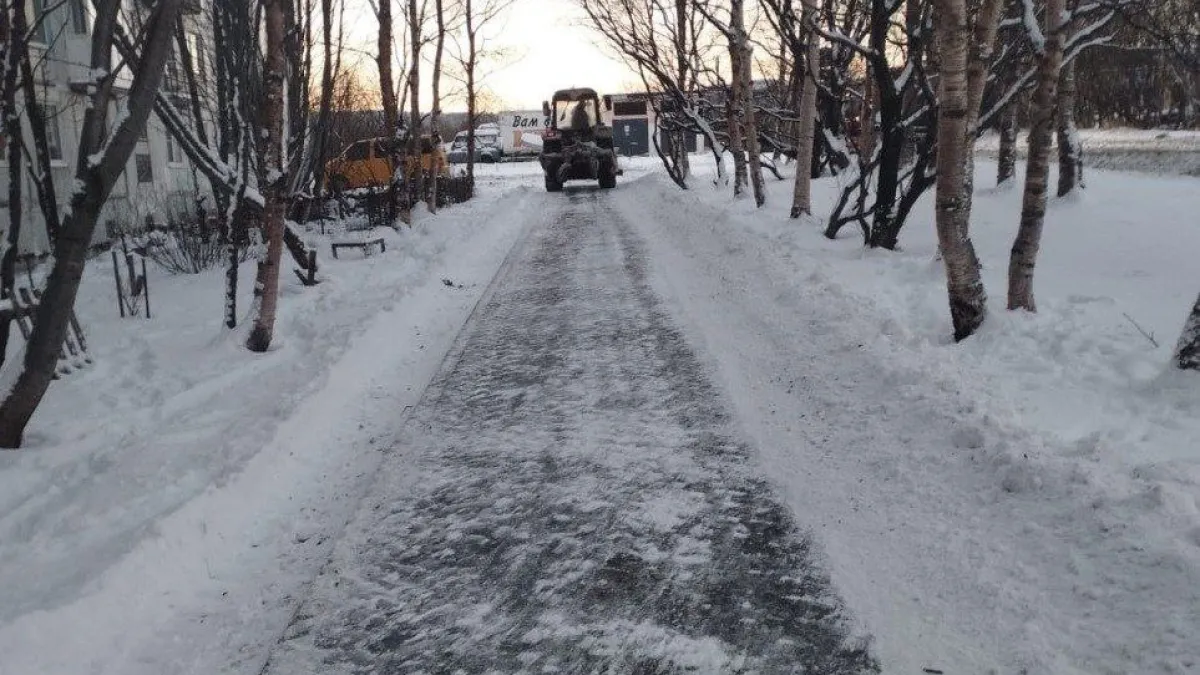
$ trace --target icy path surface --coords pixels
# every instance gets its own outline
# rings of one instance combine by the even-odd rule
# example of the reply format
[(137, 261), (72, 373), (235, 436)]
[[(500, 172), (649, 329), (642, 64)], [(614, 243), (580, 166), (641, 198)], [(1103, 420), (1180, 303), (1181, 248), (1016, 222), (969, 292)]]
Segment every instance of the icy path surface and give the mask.
[(760, 475), (699, 362), (649, 287), (645, 245), (608, 204), (616, 194), (584, 191), (548, 196), (541, 218), (504, 269), (383, 466), (362, 509), (271, 659), (266, 673), (294, 675), (301, 673), (852, 673), (874, 671), (874, 660), (847, 633), (842, 608), (813, 559), (812, 546)]

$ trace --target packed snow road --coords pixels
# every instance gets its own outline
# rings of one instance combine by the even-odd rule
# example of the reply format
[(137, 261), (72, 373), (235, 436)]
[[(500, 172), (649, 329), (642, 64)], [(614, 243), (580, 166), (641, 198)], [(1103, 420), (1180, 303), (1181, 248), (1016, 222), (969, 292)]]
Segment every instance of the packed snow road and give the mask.
[(647, 251), (634, 226), (609, 206), (618, 193), (581, 190), (545, 197), (545, 207), (503, 267), (432, 386), (415, 409), (357, 516), (272, 655), (265, 672), (279, 675), (303, 673), (856, 673), (876, 670), (872, 656), (847, 634), (846, 620), (824, 574), (813, 562), (812, 545), (764, 481), (697, 357), (673, 324), (649, 283)]

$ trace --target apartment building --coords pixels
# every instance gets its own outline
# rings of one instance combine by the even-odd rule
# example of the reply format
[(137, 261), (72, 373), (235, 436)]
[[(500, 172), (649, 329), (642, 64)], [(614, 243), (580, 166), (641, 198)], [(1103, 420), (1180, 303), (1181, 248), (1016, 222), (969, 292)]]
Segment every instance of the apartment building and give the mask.
[[(55, 189), (60, 207), (66, 207), (72, 189), (78, 153), (79, 132), (88, 100), (83, 91), (91, 47), (90, 32), (94, 18), (89, 0), (26, 0), (26, 11), (31, 23), (47, 9), (51, 9), (31, 38), (30, 53), (38, 96), (46, 122)], [(206, 181), (198, 175), (157, 118), (151, 114), (147, 128), (117, 183), (97, 225), (93, 243), (99, 244), (121, 229), (139, 229), (150, 221), (164, 223), (169, 213), (193, 210), (196, 198), (206, 190)], [(184, 31), (191, 52), (196, 55), (194, 71), (202, 87), (211, 78), (211, 45), (207, 44), (207, 17), (198, 1), (185, 4)], [(22, 253), (48, 253), (50, 245), (28, 170), (22, 190), (22, 222), (19, 246)], [(0, 227), (7, 233), (9, 224), (7, 143), (0, 133)], [(180, 110), (188, 108), (178, 54), (169, 62), (163, 85), (176, 99)], [(110, 124), (123, 104), (126, 83), (118, 82), (109, 115)], [(17, 110), (21, 116), (31, 114), (18, 91)], [(127, 11), (146, 11), (143, 2), (126, 2)], [(125, 22), (136, 21), (136, 15), (129, 15)], [(33, 146), (26, 130), (27, 148)]]

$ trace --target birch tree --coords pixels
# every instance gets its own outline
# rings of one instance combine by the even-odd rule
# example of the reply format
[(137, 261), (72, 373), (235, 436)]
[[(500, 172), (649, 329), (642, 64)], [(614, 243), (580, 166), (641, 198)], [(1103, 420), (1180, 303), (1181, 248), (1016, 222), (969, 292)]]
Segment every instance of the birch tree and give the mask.
[(376, 14), (379, 26), (378, 33), (376, 61), (379, 75), (380, 87), (386, 132), (389, 136), (394, 133), (398, 122), (399, 112), (394, 76), (392, 71), (393, 57), (392, 47), (394, 39), (393, 34), (392, 0), (377, 0)]
[(202, 119), (193, 129), (186, 125), (171, 101), (161, 93), (156, 101), (156, 113), (192, 161), (208, 178), (213, 188), (220, 234), (225, 247), (225, 281), (223, 311), (223, 324), (230, 329), (237, 327), (239, 270), (249, 238), (246, 223), (250, 215), (246, 207), (248, 190), (252, 176), (257, 173), (252, 120), (261, 63), (259, 56), (260, 45), (249, 3), (232, 0), (216, 0), (212, 7), (212, 23), (214, 32), (215, 110), (215, 148), (205, 136)]
[[(439, 129), (441, 114), (441, 91), (442, 69), (447, 31), (446, 0), (434, 0), (435, 4), (434, 9), (435, 14), (436, 30), (433, 67), (431, 75), (431, 104), (430, 121), (431, 141), (435, 146), (441, 142)], [(436, 213), (438, 208), (439, 168), (437, 162), (431, 160), (429, 170), (429, 190), (428, 207), (432, 213)]]
[(171, 46), (172, 30), (180, 11), (181, 0), (157, 0), (139, 34), (141, 53), (137, 68), (133, 70), (125, 102), (112, 130), (108, 126), (109, 103), (119, 71), (113, 64), (114, 43), (121, 0), (94, 0), (95, 12), (90, 53), (88, 90), (90, 101), (83, 118), (76, 168), (76, 188), (71, 197), (71, 207), (54, 242), (55, 258), (34, 317), (34, 326), (23, 353), (0, 369), (0, 448), (20, 448), (26, 427), (49, 387), (67, 331), (85, 266), (87, 254), (99, 213), (130, 157), (151, 112)]
[(946, 272), (950, 311), (956, 341), (965, 339), (977, 330), (986, 317), (986, 295), (980, 274), (979, 262), (968, 233), (969, 201), (967, 194), (970, 184), (966, 174), (970, 165), (966, 155), (969, 149), (968, 142), (970, 90), (968, 72), (968, 43), (971, 37), (965, 0), (938, 0), (935, 6), (936, 36), (939, 54), (939, 96), (937, 174), (935, 205), (938, 240)]
[(1058, 159), (1059, 169), (1057, 191), (1057, 196), (1062, 197), (1071, 193), (1080, 185), (1082, 174), (1082, 145), (1079, 137), (1075, 113), (1077, 87), (1075, 61), (1062, 65), (1059, 80), (1057, 102), (1057, 121), (1056, 132), (1058, 148)]
[(794, 219), (812, 214), (811, 195), (811, 166), (815, 136), (817, 112), (817, 95), (820, 53), (819, 38), (815, 28), (819, 17), (816, 0), (803, 0), (803, 13), (801, 24), (807, 34), (805, 58), (802, 65), (797, 61), (796, 68), (803, 68), (803, 87), (799, 103), (795, 183), (790, 217)]
[[(766, 203), (766, 194), (761, 163), (761, 152), (759, 140), (753, 72), (753, 50), (749, 35), (746, 30), (744, 0), (731, 0), (731, 29), (734, 37), (733, 42), (740, 57), (739, 70), (734, 76), (734, 82), (740, 82), (741, 95), (740, 102), (746, 151), (748, 156), (748, 170), (756, 206), (761, 207)], [(733, 46), (730, 54), (734, 53)]]
[(254, 294), (254, 305), (251, 310), (253, 324), (247, 338), (247, 348), (256, 352), (265, 352), (270, 346), (273, 336), (279, 290), (279, 276), (283, 245), (287, 176), (283, 150), (283, 130), (284, 96), (287, 74), (285, 47), (285, 23), (284, 0), (263, 0), (263, 18), (265, 42), (264, 82), (260, 104), (259, 145), (260, 189), (264, 203), (260, 226), (266, 249), (258, 261)]
[(1016, 103), (1010, 103), (1003, 108), (998, 123), (1000, 136), (997, 163), (997, 185), (1003, 185), (1015, 176), (1016, 156), (1016, 146), (1018, 134)]
[[(3, 243), (3, 252), (0, 256), (0, 301), (12, 301), (15, 294), (15, 274), (22, 221), (22, 186), (23, 180), (21, 156), (22, 145), (24, 141), (19, 116), (16, 112), (17, 81), (25, 42), (25, 30), (14, 25), (12, 13), (24, 14), (24, 2), (17, 2), (12, 5), (6, 2), (0, 8), (0, 92), (0, 126), (5, 139), (8, 167), (8, 213), (9, 227)], [(13, 315), (9, 312), (0, 316), (0, 364), (5, 363)]]
[(1063, 59), (1066, 20), (1064, 0), (1046, 0), (1044, 16), (1045, 32), (1041, 32), (1033, 18), (1028, 19), (1027, 27), (1039, 52), (1037, 80), (1030, 111), (1031, 123), (1025, 180), (1019, 229), (1011, 251), (1008, 284), (1008, 310), (1022, 309), (1036, 311), (1033, 289), (1033, 278), (1045, 218), (1050, 148), (1054, 128), (1056, 97), (1060, 70)]
[(700, 1), (696, 6), (713, 27), (721, 33), (727, 41), (730, 63), (730, 93), (727, 101), (729, 150), (733, 154), (735, 170), (734, 189), (735, 198), (742, 195), (748, 182), (752, 187), (756, 203), (760, 207), (765, 201), (765, 190), (762, 178), (760, 153), (753, 106), (752, 58), (751, 45), (745, 26), (745, 13), (744, 0), (729, 0), (728, 18), (721, 18), (711, 7)]
[(469, 183), (473, 186), (475, 174), (475, 154), (477, 146), (476, 129), (478, 121), (480, 90), (479, 82), (481, 61), (495, 55), (487, 46), (488, 38), (486, 31), (512, 4), (513, 0), (463, 0), (463, 24), (462, 43), (456, 41), (453, 55), (459, 67), (466, 97), (468, 133), (467, 138), (467, 175)]
[[(407, 14), (406, 18), (410, 33), (411, 64), (408, 79), (410, 102), (410, 122), (408, 126), (408, 144), (407, 153), (409, 157), (416, 158), (418, 168), (411, 177), (407, 176), (410, 193), (408, 203), (410, 210), (425, 194), (425, 174), (420, 168), (422, 125), (420, 109), (420, 67), (426, 4), (424, 0), (408, 0)], [(404, 168), (398, 169), (403, 174)]]
[[(320, 195), (323, 190), (323, 178), (324, 166), (329, 154), (329, 129), (331, 121), (334, 88), (335, 68), (333, 45), (333, 11), (332, 0), (321, 0), (323, 57), (322, 64), (321, 87), (318, 108), (317, 122), (315, 131), (316, 135), (315, 163), (318, 175), (316, 194)], [(388, 129), (388, 133), (394, 133), (394, 127)], [(340, 44), (338, 59), (340, 66)]]

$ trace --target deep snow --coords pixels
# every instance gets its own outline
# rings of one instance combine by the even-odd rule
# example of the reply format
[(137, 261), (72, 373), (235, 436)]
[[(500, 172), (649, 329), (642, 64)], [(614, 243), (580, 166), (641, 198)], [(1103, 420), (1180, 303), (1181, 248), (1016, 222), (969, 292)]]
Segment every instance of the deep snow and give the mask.
[[(654, 170), (654, 160), (633, 160), (613, 197), (650, 247), (656, 287), (723, 389), (766, 474), (801, 524), (811, 529), (860, 633), (869, 633), (886, 672), (1177, 673), (1200, 668), (1200, 380), (1168, 371), (1169, 353), (1200, 283), (1197, 180), (1088, 169), (1082, 195), (1051, 203), (1036, 284), (1040, 312), (1034, 316), (1004, 312), (1003, 281), (1021, 190), (990, 188), (995, 165), (980, 160), (972, 232), (985, 267), (993, 314), (978, 337), (951, 345), (942, 271), (935, 259), (930, 198), (917, 207), (897, 253), (865, 251), (850, 228), (837, 242), (820, 237), (821, 223), (786, 219), (790, 184), (771, 181), (770, 205), (762, 211), (706, 184), (707, 158), (697, 155), (695, 190), (681, 193)], [(379, 460), (530, 214), (530, 190), (541, 193), (536, 163), (481, 167), (482, 197), (390, 237), (388, 254), (324, 261), (329, 279), (315, 290), (285, 283), (278, 346), (266, 355), (252, 356), (220, 328), (220, 275), (170, 279), (151, 271), (155, 319), (119, 321), (104, 258), (89, 267), (79, 311), (97, 363), (55, 384), (22, 452), (0, 454), (0, 673), (256, 673), (367, 489)], [(816, 213), (828, 212), (838, 178), (816, 184)], [(1131, 325), (1125, 313), (1157, 338), (1156, 348)], [(1137, 133), (1110, 135), (1114, 147)]]
[[(1168, 370), (1171, 347), (1200, 282), (1192, 256), (1200, 244), (1193, 217), (1200, 209), (1195, 180), (1094, 171), (1083, 195), (1051, 203), (1036, 286), (1041, 312), (1034, 316), (1003, 311), (1004, 272), (1019, 210), (1020, 190), (979, 187), (971, 228), (992, 297), (991, 316), (980, 335), (960, 345), (951, 344), (943, 271), (936, 260), (930, 198), (922, 201), (902, 236), (903, 252), (866, 251), (850, 229), (836, 242), (822, 237), (823, 222), (787, 220), (791, 183), (772, 183), (770, 203), (762, 212), (698, 181), (694, 193), (673, 192), (661, 176), (630, 186), (626, 210), (644, 214), (660, 269), (660, 288), (706, 352), (760, 451), (763, 466), (825, 547), (835, 584), (874, 641), (886, 672), (910, 673), (929, 667), (950, 672), (1107, 673), (1189, 672), (1200, 664), (1200, 379)], [(818, 184), (815, 212), (828, 213), (839, 181)], [(1156, 349), (1123, 318), (1126, 312), (1158, 338)], [(981, 187), (996, 167), (981, 160)]]
[[(1200, 132), (1192, 130), (1082, 129), (1077, 133), (1083, 147), (1084, 183), (1089, 178), (1091, 169), (1103, 169), (1158, 174), (1200, 177)], [(995, 157), (999, 149), (999, 134), (993, 132), (984, 135), (977, 143), (976, 150), (984, 156)], [(1017, 150), (1018, 157), (1025, 158), (1027, 132), (1021, 132), (1018, 137)], [(1057, 152), (1051, 152), (1051, 162), (1057, 162)]]

